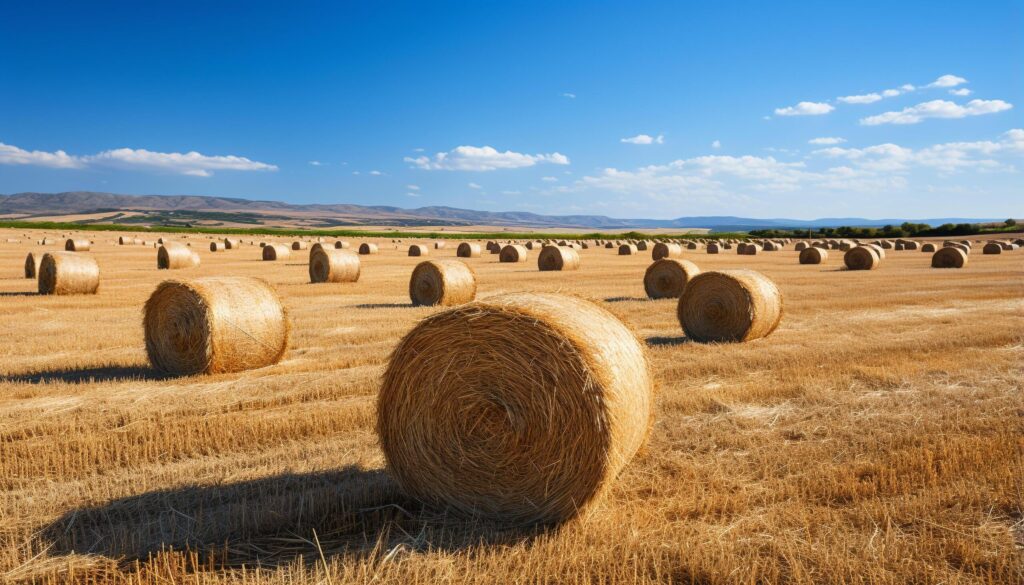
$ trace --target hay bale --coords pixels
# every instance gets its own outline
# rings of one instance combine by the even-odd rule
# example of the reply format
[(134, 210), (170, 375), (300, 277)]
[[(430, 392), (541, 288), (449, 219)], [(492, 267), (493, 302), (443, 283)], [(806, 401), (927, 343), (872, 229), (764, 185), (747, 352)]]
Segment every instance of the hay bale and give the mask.
[(809, 245), (805, 242), (798, 242), (795, 246), (795, 250), (798, 251), (802, 251), (808, 247)]
[(682, 293), (685, 287), (690, 280), (702, 271), (691, 261), (671, 258), (663, 258), (652, 263), (646, 270), (643, 281), (644, 287), (648, 297), (652, 299), (671, 298), (678, 298)]
[(870, 245), (853, 247), (844, 254), (844, 263), (849, 270), (872, 270), (878, 267), (881, 263), (881, 259), (878, 249)]
[(237, 249), (240, 247), (240, 243), (238, 239), (224, 238), (224, 247), (228, 250)]
[(697, 250), (703, 247), (704, 246), (700, 242), (692, 241), (687, 244), (687, 249), (692, 250)]
[(638, 250), (635, 244), (628, 243), (624, 243), (619, 245), (618, 250), (618, 255), (633, 255), (637, 254)]
[(118, 239), (118, 245), (131, 245), (135, 244), (135, 239), (131, 237), (125, 236), (120, 236)]
[(709, 243), (706, 247), (706, 254), (720, 254), (720, 245), (717, 243)]
[(668, 243), (662, 242), (654, 245), (652, 249), (652, 260), (655, 261), (665, 258), (681, 257), (683, 252), (682, 246), (676, 243)]
[(226, 250), (224, 242), (218, 242), (214, 241), (216, 242), (211, 242), (209, 247), (211, 252), (216, 252)]
[(68, 238), (65, 243), (65, 251), (78, 252), (89, 251), (91, 247), (91, 242), (86, 239), (76, 239)]
[(408, 250), (408, 256), (413, 257), (425, 256), (429, 254), (429, 249), (425, 245), (419, 244), (411, 244)]
[(334, 243), (334, 248), (337, 249), (349, 249), (350, 247), (350, 243), (346, 241), (343, 241), (339, 240)]
[(38, 287), (39, 294), (69, 295), (74, 294), (95, 294), (98, 290), (100, 279), (100, 269), (95, 260), (90, 256), (66, 252), (53, 252), (44, 254), (37, 269)]
[(699, 342), (743, 342), (765, 337), (775, 330), (783, 317), (783, 303), (781, 294), (773, 281), (758, 272), (747, 270), (728, 270), (715, 272), (703, 272), (692, 278), (683, 290), (677, 309), (677, 316), (684, 332), (689, 339)]
[(434, 244), (434, 249), (442, 249), (446, 247), (446, 242), (442, 241), (435, 241)]
[(370, 255), (378, 253), (378, 248), (377, 244), (371, 243), (361, 243), (357, 252), (361, 255)]
[(499, 255), (499, 262), (506, 263), (517, 263), (526, 262), (528, 259), (528, 250), (522, 245), (509, 244), (502, 248)]
[(530, 241), (525, 244), (525, 246), (528, 250), (541, 249), (544, 245), (538, 242)]
[(288, 259), (290, 256), (291, 251), (286, 245), (280, 244), (267, 244), (262, 249), (262, 259), (265, 261), (272, 261)]
[(932, 253), (936, 251), (936, 245), (933, 243), (923, 243), (921, 246), (921, 252)]
[(614, 243), (609, 241), (604, 244), (604, 247), (607, 249), (613, 249), (617, 246)]
[(422, 306), (451, 306), (463, 304), (471, 301), (475, 298), (477, 287), (475, 272), (466, 264), (459, 260), (444, 260), (424, 261), (417, 265), (410, 278), (409, 293), (413, 305)]
[(457, 257), (471, 258), (472, 257), (479, 257), (481, 253), (481, 249), (480, 244), (463, 242), (457, 248)]
[(741, 243), (737, 250), (738, 255), (757, 255), (762, 249), (760, 245), (753, 243)]
[(498, 296), (430, 316), (408, 333), (392, 353), (377, 400), (377, 434), (390, 473), (405, 493), (432, 506), (514, 525), (555, 524), (579, 516), (602, 497), (645, 441), (651, 423), (653, 403), (652, 379), (642, 345), (620, 319), (593, 303), (567, 295), (515, 293)]
[(828, 259), (828, 251), (817, 247), (806, 247), (801, 250), (799, 257), (799, 264), (820, 264)]
[(309, 261), (309, 273), (311, 282), (316, 283), (329, 282), (333, 283), (348, 282), (356, 282), (360, 275), (360, 260), (358, 255), (346, 250), (334, 248), (318, 247), (311, 251)]
[(648, 242), (644, 241), (637, 241), (636, 246), (638, 251), (647, 251), (649, 247), (649, 246)]
[(158, 248), (157, 259), (157, 265), (158, 269), (181, 269), (199, 266), (200, 260), (198, 255), (183, 244), (167, 241)]
[[(983, 254), (987, 255), (992, 254), (1001, 254), (1003, 250), (1003, 246), (996, 242), (990, 242), (985, 244), (982, 250)], [(934, 265), (934, 257), (933, 259), (933, 267)]]
[(944, 247), (939, 249), (933, 254), (931, 262), (932, 268), (963, 268), (968, 262), (968, 254), (958, 247)]
[(174, 375), (210, 374), (235, 372), (272, 365), (280, 361), (287, 348), (290, 330), (286, 312), (273, 288), (263, 280), (246, 277), (210, 277), (185, 281), (167, 280), (158, 285), (145, 304), (143, 322), (146, 350), (154, 369)]
[(541, 271), (561, 271), (576, 270), (579, 268), (581, 260), (577, 249), (566, 246), (546, 246), (541, 251), (538, 257), (538, 269)]
[(294, 241), (291, 246), (292, 250), (298, 251), (305, 250), (309, 247), (306, 241)]
[(26, 257), (24, 269), (25, 278), (37, 278), (42, 258), (42, 255), (38, 253), (29, 252)]

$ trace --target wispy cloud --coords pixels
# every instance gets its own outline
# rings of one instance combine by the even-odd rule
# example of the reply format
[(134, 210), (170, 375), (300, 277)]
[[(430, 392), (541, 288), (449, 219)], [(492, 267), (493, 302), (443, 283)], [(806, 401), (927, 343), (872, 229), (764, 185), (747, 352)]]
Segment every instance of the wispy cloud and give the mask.
[(803, 101), (794, 106), (774, 109), (775, 114), (781, 116), (803, 116), (822, 115), (827, 114), (833, 111), (835, 107), (827, 103), (821, 102), (815, 102)]
[(406, 188), (413, 191), (420, 191), (420, 186), (415, 184), (408, 184), (410, 185), (406, 185)]
[(831, 158), (844, 158), (856, 166), (875, 172), (889, 172), (904, 171), (914, 166), (930, 167), (946, 173), (970, 169), (991, 170), (995, 169), (1012, 170), (1012, 166), (995, 159), (994, 157), (1007, 154), (1018, 156), (1024, 153), (1024, 129), (1012, 129), (1002, 134), (998, 140), (942, 143), (916, 150), (890, 143), (882, 144), (859, 149), (834, 147), (814, 151), (814, 154)]
[(193, 151), (185, 153), (165, 153), (139, 149), (122, 148), (102, 152), (82, 158), (86, 163), (92, 165), (104, 165), (127, 169), (140, 169), (204, 177), (212, 176), (215, 171), (278, 171), (277, 166), (252, 160), (248, 158), (234, 155), (218, 156), (209, 156)]
[(466, 185), (471, 189), (478, 190), (483, 188), (482, 185), (478, 184), (474, 182), (470, 182)]
[(664, 144), (664, 136), (660, 134), (656, 136), (652, 136), (645, 134), (639, 134), (635, 136), (620, 139), (620, 142), (637, 145)]
[(323, 164), (322, 162), (315, 160), (310, 160), (312, 161), (308, 161), (308, 164), (312, 166), (322, 166)]
[(0, 143), (0, 164), (13, 165), (32, 165), (53, 168), (73, 169), (83, 167), (84, 163), (80, 158), (68, 154), (61, 149), (53, 152), (37, 151), (30, 151), (11, 145)]
[(560, 94), (562, 98), (563, 97), (569, 99), (576, 99), (577, 95), (574, 93), (568, 92), (564, 92)]
[(809, 140), (808, 143), (814, 145), (831, 145), (840, 144), (846, 142), (845, 138), (837, 137), (820, 137)]
[(934, 100), (918, 104), (899, 111), (891, 111), (861, 119), (860, 124), (869, 126), (887, 124), (895, 124), (899, 125), (916, 124), (929, 118), (954, 119), (996, 113), (1011, 109), (1013, 105), (1002, 100), (984, 100), (976, 99), (968, 102), (964, 105), (945, 100)]
[[(869, 94), (845, 96), (836, 98), (839, 102), (847, 104), (868, 104), (883, 100), (883, 96), (877, 93), (869, 93)], [(886, 90), (889, 91), (896, 91), (894, 90)]]
[(384, 174), (381, 171), (377, 170), (371, 170), (369, 173), (370, 175), (375, 176), (380, 176)]
[(411, 163), (414, 167), (426, 170), (478, 171), (492, 171), (502, 169), (512, 169), (530, 167), (543, 163), (561, 165), (567, 165), (571, 162), (566, 156), (560, 153), (540, 154), (531, 155), (510, 151), (501, 152), (490, 146), (477, 147), (473, 146), (460, 146), (448, 152), (437, 153), (434, 157), (405, 157), (404, 162)]

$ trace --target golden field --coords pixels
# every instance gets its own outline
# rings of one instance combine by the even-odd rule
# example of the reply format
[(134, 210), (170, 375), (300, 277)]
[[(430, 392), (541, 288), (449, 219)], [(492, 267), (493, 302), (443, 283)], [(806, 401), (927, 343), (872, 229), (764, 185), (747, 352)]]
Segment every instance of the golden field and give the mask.
[[(478, 298), (513, 291), (563, 292), (593, 299), (621, 318), (646, 344), (656, 384), (655, 420), (648, 444), (619, 477), (609, 495), (584, 517), (551, 530), (526, 533), (452, 517), (409, 500), (389, 480), (374, 432), (374, 402), (390, 350), (420, 319), (443, 309), (411, 307), (406, 286), (417, 259), (383, 239), (379, 256), (362, 256), (362, 278), (351, 284), (310, 284), (304, 250), (281, 262), (262, 262), (258, 245), (211, 254), (204, 236), (188, 237), (203, 258), (200, 268), (158, 272), (153, 247), (113, 245), (119, 234), (88, 233), (103, 274), (99, 295), (37, 297), (35, 281), (22, 278), (24, 258), (42, 232), (0, 231), (0, 582), (22, 583), (1022, 583), (1024, 573), (1024, 250), (983, 256), (977, 246), (964, 270), (932, 270), (929, 253), (890, 250), (877, 271), (845, 271), (838, 250), (820, 266), (801, 266), (793, 249), (747, 256), (689, 251), (684, 256), (706, 270), (749, 267), (773, 278), (783, 293), (786, 315), (772, 336), (746, 344), (688, 344), (675, 317), (676, 300), (646, 301), (642, 281), (651, 253), (623, 257), (606, 248), (584, 250), (576, 272), (538, 272), (534, 250), (526, 264), (499, 264), (495, 254), (467, 260), (478, 274)], [(149, 368), (143, 343), (142, 305), (161, 280), (214, 275), (260, 276), (276, 286), (293, 322), (290, 350), (278, 365), (235, 374), (162, 379)], [(455, 242), (429, 256), (455, 257)]]

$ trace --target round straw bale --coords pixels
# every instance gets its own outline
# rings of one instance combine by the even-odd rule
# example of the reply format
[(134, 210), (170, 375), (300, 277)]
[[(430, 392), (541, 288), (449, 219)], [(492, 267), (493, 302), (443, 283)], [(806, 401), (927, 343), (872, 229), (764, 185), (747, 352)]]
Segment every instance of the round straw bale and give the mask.
[(425, 245), (419, 244), (411, 244), (408, 250), (408, 256), (412, 257), (425, 256), (429, 254), (429, 249)]
[(935, 252), (937, 246), (933, 243), (923, 243), (921, 246), (921, 251), (924, 252)]
[(668, 298), (678, 298), (682, 293), (688, 282), (702, 271), (693, 262), (671, 258), (663, 258), (652, 263), (646, 270), (643, 281), (645, 290), (649, 298), (655, 299)]
[(1001, 254), (1003, 250), (1003, 246), (998, 243), (994, 242), (990, 242), (985, 244), (983, 248), (983, 254)]
[(121, 245), (131, 245), (135, 243), (134, 238), (126, 236), (120, 236), (118, 239), (118, 244)]
[(224, 242), (211, 242), (209, 247), (211, 252), (221, 251), (226, 250)]
[(183, 244), (167, 241), (158, 248), (157, 259), (157, 265), (158, 269), (180, 269), (198, 266), (198, 255)]
[(849, 270), (872, 270), (876, 268), (880, 265), (881, 261), (879, 250), (871, 245), (853, 247), (844, 253), (844, 263)]
[(65, 243), (65, 250), (67, 251), (76, 252), (89, 251), (92, 243), (86, 239), (74, 239), (68, 238)]
[(443, 260), (425, 261), (416, 266), (410, 278), (409, 289), (410, 298), (414, 305), (429, 306), (439, 305), (446, 306), (460, 305), (471, 301), (475, 298), (477, 287), (475, 272), (467, 265), (459, 260)]
[(308, 246), (307, 242), (303, 241), (294, 241), (291, 246), (292, 250), (298, 251), (301, 250), (307, 250)]
[(962, 268), (968, 263), (968, 254), (958, 247), (944, 247), (939, 249), (933, 254), (931, 264), (932, 268)]
[(692, 241), (687, 244), (687, 249), (692, 250), (696, 250), (702, 248), (703, 246), (704, 245), (699, 242)]
[(286, 312), (273, 288), (263, 280), (246, 277), (208, 277), (187, 281), (167, 280), (158, 285), (145, 304), (143, 323), (147, 353), (154, 368), (173, 375), (207, 374), (236, 372), (278, 363), (288, 347), (289, 325)]
[(801, 251), (808, 247), (808, 244), (805, 242), (798, 242), (795, 246), (795, 250), (797, 251)]
[(604, 244), (604, 247), (607, 249), (613, 249), (617, 246), (614, 243), (609, 241)]
[(526, 262), (528, 258), (528, 250), (522, 245), (509, 244), (503, 247), (499, 255), (499, 262), (508, 263), (515, 263)]
[(100, 270), (98, 265), (92, 257), (68, 252), (53, 252), (44, 254), (37, 271), (38, 285), (38, 294), (54, 294), (59, 295), (82, 294), (95, 294), (98, 290), (100, 279)]
[(641, 240), (636, 243), (637, 250), (640, 251), (647, 251), (649, 247), (649, 243)]
[(480, 244), (463, 242), (457, 248), (457, 257), (478, 257), (481, 253), (481, 249)]
[(346, 249), (350, 248), (350, 243), (346, 241), (337, 240), (339, 241), (335, 241), (334, 246), (335, 249)]
[(633, 255), (637, 254), (638, 250), (636, 244), (625, 243), (618, 246), (618, 255)]
[(267, 244), (262, 249), (262, 259), (265, 261), (272, 261), (289, 259), (291, 250), (286, 245), (280, 244)]
[(39, 271), (40, 265), (42, 258), (42, 254), (38, 253), (29, 252), (26, 257), (24, 269), (25, 278), (36, 278)]
[(662, 242), (654, 245), (652, 249), (652, 260), (656, 261), (663, 258), (680, 257), (682, 254), (682, 246), (676, 243), (668, 243)]
[(716, 243), (709, 243), (706, 247), (706, 253), (711, 254), (720, 254), (720, 244)]
[(360, 275), (360, 260), (358, 255), (348, 250), (320, 247), (311, 251), (309, 261), (309, 271), (311, 282), (316, 283), (329, 282), (333, 283), (346, 282), (356, 282)]
[(540, 271), (560, 271), (575, 270), (579, 268), (580, 264), (580, 258), (579, 253), (576, 249), (566, 246), (546, 246), (541, 251), (538, 257), (538, 267)]
[(498, 296), (429, 316), (408, 333), (391, 355), (377, 401), (377, 435), (390, 472), (404, 492), (428, 504), (513, 525), (558, 524), (582, 514), (608, 491), (613, 481), (643, 445), (651, 423), (653, 399), (651, 373), (641, 344), (622, 322), (602, 307), (575, 297), (550, 294), (513, 293)]
[(817, 247), (806, 247), (800, 251), (799, 260), (799, 264), (820, 264), (828, 259), (828, 251)]
[(446, 247), (446, 242), (442, 241), (435, 241), (434, 244), (434, 249), (442, 249)]
[(747, 270), (727, 270), (715, 272), (702, 272), (691, 279), (684, 288), (677, 309), (678, 319), (687, 337), (696, 342), (743, 342), (765, 337), (775, 330), (783, 317), (783, 303), (781, 294), (773, 281), (758, 272)]
[(760, 245), (753, 243), (741, 243), (737, 250), (738, 255), (756, 255), (762, 250)]
[(525, 244), (525, 247), (529, 250), (539, 249), (543, 247), (542, 244), (538, 243), (539, 242), (530, 241)]
[(376, 243), (365, 243), (360, 244), (358, 251), (359, 255), (369, 255), (378, 253), (378, 247)]

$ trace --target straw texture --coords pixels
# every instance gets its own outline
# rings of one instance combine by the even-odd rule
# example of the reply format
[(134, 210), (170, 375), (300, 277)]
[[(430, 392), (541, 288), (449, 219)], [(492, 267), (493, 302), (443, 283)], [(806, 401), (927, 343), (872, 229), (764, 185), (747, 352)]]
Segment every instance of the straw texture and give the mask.
[(526, 247), (521, 245), (510, 244), (503, 247), (502, 248), (499, 254), (499, 262), (506, 263), (515, 263), (526, 262), (528, 259), (528, 251)]
[(633, 255), (637, 254), (638, 250), (635, 244), (621, 244), (618, 248), (618, 255)]
[(565, 246), (545, 246), (540, 252), (538, 258), (538, 267), (540, 271), (559, 271), (578, 270), (581, 261), (579, 253), (576, 249)]
[(481, 252), (481, 245), (474, 243), (468, 243), (464, 242), (459, 244), (456, 251), (458, 257), (463, 257), (467, 258), (480, 256)]
[(688, 282), (701, 271), (697, 265), (690, 261), (673, 258), (664, 258), (652, 263), (647, 269), (644, 276), (643, 282), (646, 293), (650, 299), (673, 298), (679, 298)]
[(774, 282), (758, 272), (747, 270), (728, 270), (716, 272), (703, 272), (692, 278), (685, 287), (677, 308), (678, 319), (687, 337), (698, 342), (744, 342), (767, 336), (779, 325), (783, 315), (783, 303), (781, 294)]
[(872, 270), (876, 268), (880, 265), (881, 259), (877, 250), (870, 246), (857, 246), (847, 251), (844, 255), (844, 263), (849, 270)]
[(420, 244), (411, 244), (408, 250), (408, 256), (413, 257), (425, 256), (429, 254), (429, 249), (427, 246)]
[(652, 249), (652, 260), (656, 261), (665, 258), (678, 257), (682, 256), (683, 250), (682, 245), (675, 243), (656, 243)]
[(199, 266), (200, 262), (199, 255), (183, 244), (167, 241), (158, 248), (157, 259), (157, 265), (158, 269), (179, 269), (195, 267)]
[(95, 260), (90, 256), (67, 251), (46, 253), (42, 258), (37, 273), (39, 294), (69, 295), (74, 294), (94, 294), (98, 291), (100, 279), (100, 269)]
[(463, 304), (471, 301), (475, 298), (477, 287), (475, 272), (466, 264), (457, 260), (436, 260), (422, 262), (416, 266), (410, 278), (409, 292), (412, 303), (419, 306), (451, 306)]
[(826, 250), (814, 247), (805, 247), (800, 250), (799, 261), (800, 264), (820, 264), (828, 259), (828, 253)]
[(998, 243), (994, 242), (986, 243), (982, 249), (983, 254), (1001, 254), (1003, 250), (1003, 246)]
[(210, 252), (214, 252), (226, 250), (224, 242), (211, 242), (209, 246)]
[(278, 244), (267, 244), (262, 249), (262, 259), (265, 261), (272, 261), (288, 259), (290, 257), (291, 251), (286, 245)]
[(73, 252), (89, 251), (91, 247), (91, 242), (87, 239), (67, 239), (65, 243), (65, 250)]
[(360, 275), (361, 265), (359, 256), (348, 250), (322, 247), (316, 247), (310, 252), (309, 265), (310, 282), (317, 283), (329, 282), (333, 283), (348, 282), (356, 282)]
[(378, 253), (378, 245), (373, 243), (363, 243), (359, 246), (358, 253), (361, 255), (369, 255)]
[(933, 254), (931, 262), (932, 268), (963, 268), (968, 262), (968, 254), (958, 247), (944, 247), (939, 249)]

